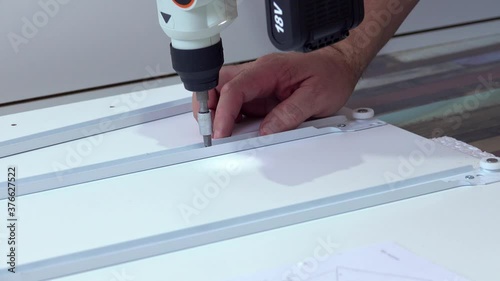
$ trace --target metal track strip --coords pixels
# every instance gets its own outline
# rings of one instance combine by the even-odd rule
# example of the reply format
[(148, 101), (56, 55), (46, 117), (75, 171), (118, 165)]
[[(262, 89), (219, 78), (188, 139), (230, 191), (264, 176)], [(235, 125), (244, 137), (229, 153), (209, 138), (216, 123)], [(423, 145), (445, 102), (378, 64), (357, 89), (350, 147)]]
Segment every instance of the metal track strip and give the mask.
[(0, 142), (0, 158), (17, 154), (70, 141), (88, 137), (140, 124), (154, 121), (186, 113), (191, 110), (191, 98), (176, 100), (178, 101), (169, 102), (106, 117), (55, 129), (9, 140)]
[(464, 183), (453, 181), (442, 181), (441, 179), (472, 171), (472, 167), (468, 166), (448, 171), (391, 184), (387, 184), (352, 192), (297, 204), (240, 217), (162, 234), (58, 257), (19, 266), (15, 275), (4, 270), (0, 272), (0, 279), (6, 281), (21, 280), (25, 281), (36, 280), (48, 280), (134, 261), (195, 247), (262, 232), (366, 208), (450, 189), (460, 186)]
[[(350, 121), (344, 116), (336, 116), (328, 118), (307, 122), (302, 125), (299, 129), (267, 136), (258, 136), (256, 132), (249, 133), (215, 141), (212, 147), (205, 148), (202, 143), (168, 150), (95, 164), (51, 173), (18, 179), (19, 189), (17, 195), (21, 196), (49, 190), (116, 177), (150, 170), (207, 158), (269, 146), (327, 134), (361, 130), (385, 125), (386, 123), (376, 120)], [(7, 193), (1, 193), (0, 199), (6, 199)], [(1, 183), (0, 186), (7, 186), (7, 183)]]

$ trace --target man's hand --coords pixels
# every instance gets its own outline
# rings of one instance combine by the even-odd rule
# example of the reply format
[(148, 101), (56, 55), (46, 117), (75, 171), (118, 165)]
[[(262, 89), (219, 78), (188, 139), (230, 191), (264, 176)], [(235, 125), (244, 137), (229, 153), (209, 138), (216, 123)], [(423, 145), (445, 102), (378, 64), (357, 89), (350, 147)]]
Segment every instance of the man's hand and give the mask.
[[(365, 0), (365, 18), (362, 24), (352, 31), (348, 38), (332, 46), (307, 54), (292, 53), (268, 55), (253, 62), (237, 66), (224, 67), (221, 72), (219, 86), (210, 93), (209, 108), (215, 111), (214, 124), (214, 138), (221, 138), (230, 136), (236, 121), (241, 119), (242, 114), (250, 116), (266, 116), (260, 127), (260, 133), (264, 135), (294, 129), (310, 117), (323, 117), (333, 114), (345, 104), (364, 70), (379, 51), (395, 33), (401, 24), (418, 2), (418, 0)], [(198, 103), (193, 98), (193, 110), (198, 113)]]
[[(209, 108), (215, 111), (214, 124), (214, 138), (223, 138), (231, 135), (234, 125), (243, 115), (255, 117), (266, 116), (260, 127), (260, 134), (265, 135), (293, 129), (311, 117), (325, 117), (333, 114), (343, 106), (351, 94), (361, 74), (343, 54), (333, 46), (307, 54), (293, 53), (267, 55), (253, 62), (235, 66), (226, 66), (221, 70), (219, 87), (210, 92)], [(193, 96), (193, 112), (198, 112), (198, 103)]]

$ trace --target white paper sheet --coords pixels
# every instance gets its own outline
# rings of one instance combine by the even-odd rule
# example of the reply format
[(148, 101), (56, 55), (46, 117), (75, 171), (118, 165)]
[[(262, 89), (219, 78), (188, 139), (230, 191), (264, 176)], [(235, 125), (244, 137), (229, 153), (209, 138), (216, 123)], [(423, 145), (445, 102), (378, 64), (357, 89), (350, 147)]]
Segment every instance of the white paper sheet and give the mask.
[(388, 242), (349, 251), (338, 254), (325, 259), (314, 257), (309, 257), (294, 265), (290, 265), (274, 270), (263, 272), (230, 281), (468, 281), (468, 280), (425, 259), (420, 257), (396, 244), (392, 242)]

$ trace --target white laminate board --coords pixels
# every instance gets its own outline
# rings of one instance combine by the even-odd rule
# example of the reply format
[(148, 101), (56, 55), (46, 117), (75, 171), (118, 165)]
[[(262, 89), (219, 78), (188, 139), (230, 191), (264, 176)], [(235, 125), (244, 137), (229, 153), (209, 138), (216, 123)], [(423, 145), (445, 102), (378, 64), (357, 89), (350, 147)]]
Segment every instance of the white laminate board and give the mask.
[(197, 123), (190, 112), (161, 120), (110, 132), (52, 146), (0, 159), (0, 166), (10, 165), (14, 163), (20, 167), (20, 172), (24, 177), (28, 177), (67, 170), (79, 167), (158, 151), (202, 142)]
[(0, 135), (0, 142), (60, 128), (71, 125), (119, 114), (126, 114), (131, 111), (141, 109), (146, 107), (190, 97), (191, 93), (185, 90), (182, 84), (157, 88), (150, 88), (141, 84), (136, 87), (132, 92), (114, 96), (84, 101), (44, 108), (2, 116), (0, 116), (0, 128), (3, 132)]
[[(389, 173), (405, 178), (422, 176), (474, 164), (476, 159), (425, 140), (420, 137), (392, 126), (387, 126), (351, 133), (327, 135), (198, 161), (81, 185), (25, 196), (18, 198), (20, 223), (23, 230), (18, 233), (19, 241), (23, 241), (19, 251), (24, 264), (71, 253), (145, 237), (193, 226), (272, 209), (387, 183)], [(104, 157), (116, 154), (117, 144), (110, 143), (97, 153)], [(123, 142), (139, 132), (140, 127), (121, 130)], [(11, 156), (8, 163), (18, 165), (20, 177), (29, 172)], [(416, 165), (411, 164), (406, 171), (402, 166), (409, 161), (416, 163), (417, 155), (424, 155)], [(43, 163), (51, 160), (33, 156), (32, 161)], [(138, 137), (138, 142), (127, 143), (133, 148), (143, 145)], [(432, 149), (425, 149), (417, 143), (433, 144)], [(190, 216), (186, 215), (187, 207), (194, 211)], [(161, 133), (156, 140), (161, 141)], [(45, 241), (57, 241), (52, 244)]]
[(297, 271), (299, 262), (311, 262), (320, 254), (336, 254), (343, 251), (384, 241), (394, 241), (418, 255), (474, 281), (498, 281), (497, 265), (500, 254), (500, 244), (498, 240), (500, 233), (500, 226), (497, 222), (500, 211), (498, 200), (500, 196), (500, 183), (492, 185), (472, 188), (466, 187), (433, 194), (314, 221), (234, 239), (160, 256), (101, 269), (56, 280), (61, 281), (108, 280), (148, 280), (155, 281), (172, 280), (195, 281), (216, 281), (227, 280), (291, 264), (298, 264), (282, 272)]

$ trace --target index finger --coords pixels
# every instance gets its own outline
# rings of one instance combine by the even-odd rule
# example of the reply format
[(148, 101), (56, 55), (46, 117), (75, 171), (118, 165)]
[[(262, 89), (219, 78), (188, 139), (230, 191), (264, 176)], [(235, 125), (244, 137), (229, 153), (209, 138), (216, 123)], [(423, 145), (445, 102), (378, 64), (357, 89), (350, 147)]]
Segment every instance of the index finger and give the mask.
[[(209, 109), (214, 110), (217, 106), (219, 98), (218, 98), (221, 88), (229, 81), (239, 74), (243, 69), (243, 65), (232, 65), (228, 66), (225, 66), (221, 69), (219, 77), (219, 81), (218, 86), (214, 89), (209, 91), (209, 98), (208, 105)], [(192, 98), (192, 105), (193, 115), (196, 120), (199, 109), (199, 103), (196, 98), (196, 93), (193, 93)]]
[(233, 79), (224, 85), (221, 90), (214, 121), (214, 138), (222, 138), (230, 136), (234, 127), (235, 121), (238, 117), (244, 103), (251, 101), (258, 98), (263, 98), (273, 94), (278, 88), (282, 88), (284, 84), (290, 83), (291, 81), (283, 82), (283, 78), (282, 70), (287, 67), (287, 60), (276, 56), (276, 58), (266, 59), (254, 62), (246, 69), (242, 71)]

